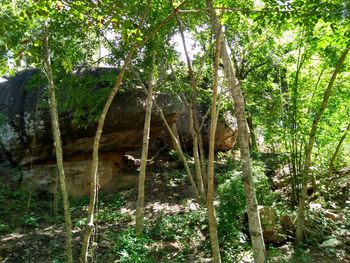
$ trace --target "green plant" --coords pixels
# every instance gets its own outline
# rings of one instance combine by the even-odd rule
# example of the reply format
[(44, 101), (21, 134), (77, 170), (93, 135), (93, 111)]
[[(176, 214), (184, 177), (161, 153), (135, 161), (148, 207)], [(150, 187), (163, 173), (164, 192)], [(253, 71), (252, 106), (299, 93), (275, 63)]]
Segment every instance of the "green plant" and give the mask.
[(112, 232), (109, 234), (114, 242), (114, 246), (113, 251), (117, 256), (118, 262), (123, 263), (150, 263), (152, 262), (149, 257), (150, 251), (148, 247), (152, 242), (152, 240), (146, 236), (136, 236), (133, 228), (129, 228), (118, 233)]
[(243, 186), (240, 178), (236, 172), (232, 171), (233, 172), (226, 173), (227, 179), (220, 184), (218, 189), (219, 197), (218, 218), (219, 218), (218, 222), (219, 238), (223, 255), (223, 259), (232, 262), (235, 258), (239, 244), (239, 238), (241, 231), (243, 227), (243, 223), (245, 208), (245, 198)]
[[(232, 159), (232, 154), (220, 153), (218, 156), (218, 160), (222, 165), (219, 170), (219, 174), (218, 178), (219, 184), (218, 188), (219, 202), (218, 213), (219, 235), (219, 239), (221, 243), (223, 258), (229, 262), (234, 262), (238, 260), (239, 253), (242, 251), (242, 244), (245, 238), (243, 232), (246, 228), (246, 220), (245, 216), (246, 208), (246, 202), (244, 189), (242, 181), (242, 175), (239, 165)], [(275, 195), (271, 190), (269, 181), (265, 173), (265, 169), (262, 162), (252, 161), (252, 170), (254, 177), (258, 204), (272, 206), (275, 199)]]
[(40, 224), (39, 223), (40, 218), (36, 216), (32, 215), (27, 215), (22, 218), (22, 224), (23, 226), (33, 228), (31, 227), (36, 227)]
[(196, 229), (203, 229), (207, 223), (201, 220), (205, 218), (204, 211), (199, 210), (188, 212), (184, 214), (166, 215), (161, 214), (158, 218), (157, 223), (152, 227), (150, 231), (150, 235), (157, 239), (166, 240), (182, 240), (187, 239), (191, 237), (195, 234)]
[(1, 223), (0, 224), (0, 233), (7, 233), (10, 229), (9, 225)]

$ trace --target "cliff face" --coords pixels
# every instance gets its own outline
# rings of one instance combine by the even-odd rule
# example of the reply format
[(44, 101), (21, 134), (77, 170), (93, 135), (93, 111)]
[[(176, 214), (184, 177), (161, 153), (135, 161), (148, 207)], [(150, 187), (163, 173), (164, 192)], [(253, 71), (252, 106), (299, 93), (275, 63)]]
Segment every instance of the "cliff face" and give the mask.
[[(7, 81), (0, 84), (0, 110), (3, 116), (3, 120), (0, 137), (3, 144), (3, 149), (8, 155), (2, 159), (12, 158), (13, 162), (23, 165), (31, 163), (40, 163), (54, 160), (53, 152), (53, 142), (51, 132), (50, 116), (47, 105), (46, 86), (38, 82), (30, 83), (38, 70), (28, 70), (19, 73)], [(133, 88), (127, 88), (122, 92), (118, 93), (107, 116), (101, 142), (100, 152), (108, 152), (112, 151), (121, 152), (138, 149), (141, 145), (145, 110), (145, 94), (141, 89)], [(60, 124), (63, 143), (63, 150), (65, 157), (71, 157), (77, 155), (92, 152), (92, 144), (96, 129), (96, 123), (92, 122), (84, 127), (78, 126), (73, 117), (73, 113), (62, 111), (60, 115)], [(182, 110), (182, 105), (177, 96), (157, 95), (156, 100), (163, 107), (168, 123), (173, 123)], [(163, 132), (163, 123), (155, 111), (152, 117), (152, 134), (155, 138)], [(97, 78), (105, 71), (111, 71), (111, 69), (97, 69), (90, 72), (84, 72), (82, 78), (88, 75)], [(91, 87), (92, 95), (98, 87)], [(64, 94), (60, 97), (71, 96), (68, 94)], [(85, 111), (82, 107), (79, 111)], [(77, 89), (78, 87), (70, 87)]]
[[(35, 69), (20, 72), (15, 76), (0, 84), (0, 165), (11, 163), (23, 167), (23, 185), (31, 191), (54, 191), (55, 171), (54, 149), (52, 136), (45, 81), (38, 78), (40, 72)], [(58, 93), (60, 112), (60, 125), (68, 188), (69, 192), (72, 196), (81, 196), (87, 194), (89, 190), (89, 173), (92, 148), (96, 127), (96, 121), (85, 122), (86, 125), (78, 125), (74, 111), (79, 108), (80, 119), (84, 119), (94, 109), (102, 107), (105, 100), (101, 98), (101, 90), (105, 89), (106, 95), (114, 82), (113, 78), (108, 82), (104, 79), (107, 73), (115, 78), (118, 72), (114, 69), (99, 68), (92, 70), (81, 70), (71, 76), (75, 81), (58, 81)], [(125, 83), (124, 89), (117, 94), (107, 116), (100, 146), (100, 190), (113, 191), (136, 181), (137, 177), (126, 176), (122, 171), (128, 165), (124, 155), (128, 151), (139, 150), (142, 146), (142, 137), (144, 122), (146, 96), (141, 88), (134, 87), (129, 83)], [(184, 115), (184, 107), (179, 97), (174, 95), (156, 94), (155, 99), (162, 108), (167, 119), (170, 124), (177, 122), (183, 137), (188, 137), (186, 119)], [(230, 149), (235, 143), (236, 133), (235, 129), (220, 122), (218, 126), (217, 139), (217, 149)], [(155, 109), (152, 114), (151, 133), (151, 144), (156, 147), (155, 141), (164, 141), (166, 131), (159, 115)], [(85, 105), (81, 102), (85, 97), (89, 97), (90, 103)], [(69, 100), (71, 111), (64, 107)], [(96, 94), (96, 104), (94, 101)]]

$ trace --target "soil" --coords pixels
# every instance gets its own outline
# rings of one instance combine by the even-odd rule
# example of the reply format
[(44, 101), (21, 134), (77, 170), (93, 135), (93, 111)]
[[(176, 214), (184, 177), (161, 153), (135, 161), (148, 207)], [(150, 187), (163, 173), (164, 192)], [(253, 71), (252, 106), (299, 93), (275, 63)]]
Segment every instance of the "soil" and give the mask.
[[(5, 263), (39, 263), (54, 263), (65, 262), (64, 247), (64, 225), (61, 217), (57, 222), (46, 220), (35, 222), (30, 227), (21, 225), (0, 235), (0, 262)], [(186, 179), (177, 169), (175, 164), (171, 168), (153, 169), (148, 175), (146, 181), (146, 206), (145, 213), (147, 225), (154, 225), (158, 219), (167, 215), (183, 215), (191, 211), (196, 211), (200, 208), (192, 197), (191, 189)], [(269, 262), (285, 262), (336, 263), (345, 263), (350, 262), (350, 230), (346, 229), (341, 233), (332, 233), (342, 241), (342, 245), (334, 248), (322, 248), (317, 244), (299, 251), (294, 249), (292, 243), (287, 243), (277, 247), (269, 246), (268, 251)], [(111, 231), (117, 233), (123, 229), (133, 227), (137, 196), (137, 189), (133, 188), (120, 193), (125, 199), (125, 204), (119, 211), (123, 216), (121, 220), (111, 221), (98, 224), (97, 231), (93, 239), (94, 256), (94, 262), (117, 262), (112, 242), (108, 236)], [(207, 230), (197, 230), (198, 239), (188, 240), (189, 247), (182, 262), (211, 262)], [(175, 262), (171, 260), (179, 255), (184, 248), (182, 243), (178, 240), (160, 240), (150, 245), (152, 262)], [(75, 226), (73, 230), (73, 245), (74, 257), (77, 261), (81, 246), (83, 224), (79, 224), (86, 213), (87, 200), (77, 202), (86, 203), (77, 208), (73, 205), (72, 212), (73, 222)], [(51, 213), (46, 206), (22, 211), (17, 210), (11, 213), (18, 217), (39, 218), (47, 216)], [(251, 254), (247, 253), (242, 255), (240, 262), (253, 262)], [(0, 205), (19, 207), (17, 203), (11, 204), (10, 200), (15, 197), (9, 196), (9, 203)], [(99, 209), (108, 208), (108, 203), (99, 202)], [(0, 215), (0, 220), (3, 220), (4, 213)], [(8, 192), (13, 194), (11, 186)], [(28, 204), (24, 204), (21, 210), (25, 208)]]

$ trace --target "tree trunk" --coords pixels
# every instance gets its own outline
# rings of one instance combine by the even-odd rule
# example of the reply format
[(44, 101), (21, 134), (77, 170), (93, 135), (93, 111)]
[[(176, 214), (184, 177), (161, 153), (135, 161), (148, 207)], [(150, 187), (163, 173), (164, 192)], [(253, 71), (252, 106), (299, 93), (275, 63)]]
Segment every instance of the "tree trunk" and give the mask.
[(299, 245), (302, 241), (303, 243), (304, 235), (305, 207), (305, 203), (307, 191), (307, 186), (308, 182), (311, 163), (311, 158), (313, 147), (316, 137), (319, 122), (328, 104), (329, 99), (331, 94), (334, 83), (342, 65), (349, 51), (349, 48), (346, 48), (343, 52), (340, 57), (326, 89), (325, 90), (323, 96), (323, 100), (312, 124), (311, 130), (309, 136), (309, 140), (306, 148), (304, 166), (302, 174), (303, 175), (302, 182), (302, 188), (299, 199), (299, 209), (297, 217), (296, 234), (296, 244)]
[(209, 149), (208, 170), (207, 193), (207, 202), (208, 218), (210, 238), (211, 242), (211, 246), (213, 258), (215, 263), (221, 262), (221, 259), (219, 245), (217, 229), (217, 223), (214, 202), (214, 181), (215, 173), (214, 175), (215, 141), (215, 137), (217, 122), (217, 103), (218, 81), (219, 77), (218, 72), (220, 58), (221, 40), (222, 35), (221, 32), (221, 27), (219, 27), (216, 36), (216, 45), (214, 65), (214, 74), (213, 91), (212, 106), (210, 127), (209, 142)]
[(190, 59), (188, 53), (184, 34), (184, 30), (182, 22), (178, 14), (176, 17), (181, 37), (187, 64), (189, 77), (190, 77), (190, 83), (192, 90), (192, 97), (190, 105), (188, 105), (189, 125), (189, 129), (191, 134), (193, 146), (193, 154), (195, 166), (197, 185), (201, 201), (205, 204), (205, 196), (203, 180), (202, 167), (202, 160), (200, 156), (199, 147), (199, 141), (202, 141), (199, 138), (201, 135), (198, 128), (197, 107), (197, 81), (195, 77)]
[[(194, 180), (190, 169), (187, 161), (182, 150), (176, 126), (176, 123), (173, 124), (171, 128), (170, 125), (169, 125), (160, 106), (155, 102), (157, 101), (153, 101), (153, 103), (156, 107), (159, 113), (165, 127), (166, 127), (169, 134), (173, 142), (176, 151), (179, 157), (182, 161), (186, 171), (188, 177), (192, 187), (193, 192), (198, 203), (200, 203), (200, 198), (199, 194), (198, 189)], [(140, 77), (137, 73), (135, 73), (140, 81), (140, 85), (144, 87), (145, 88)]]
[(330, 160), (329, 169), (329, 180), (331, 180), (332, 174), (334, 170), (334, 163), (341, 147), (346, 138), (347, 135), (350, 129), (350, 122), (349, 122), (341, 138), (338, 143), (336, 148)]
[(114, 98), (119, 89), (121, 85), (124, 74), (129, 63), (136, 48), (136, 46), (132, 46), (129, 53), (124, 61), (124, 64), (119, 74), (115, 85), (112, 90), (106, 103), (99, 119), (98, 125), (95, 136), (94, 140), (93, 151), (93, 155), (91, 168), (90, 197), (89, 205), (88, 210), (88, 219), (86, 227), (86, 231), (83, 239), (81, 256), (80, 257), (80, 262), (83, 263), (87, 262), (88, 252), (88, 248), (91, 236), (95, 228), (94, 223), (94, 213), (97, 195), (97, 181), (99, 147), (101, 137), (106, 116)]
[(144, 194), (145, 182), (146, 172), (147, 160), (149, 144), (149, 140), (151, 121), (152, 108), (153, 98), (152, 100), (153, 92), (153, 70), (150, 70), (150, 74), (148, 84), (148, 90), (146, 112), (145, 119), (143, 135), (143, 143), (141, 161), (139, 176), (138, 196), (136, 212), (136, 223), (135, 230), (137, 235), (142, 235), (143, 231), (144, 205), (144, 198), (145, 192)]
[(251, 148), (252, 152), (257, 154), (259, 152), (257, 143), (257, 139), (256, 137), (251, 114), (248, 111), (247, 118), (247, 123), (249, 128), (251, 141)]
[[(243, 175), (243, 181), (247, 206), (247, 211), (254, 258), (256, 263), (261, 263), (265, 262), (265, 246), (262, 231), (254, 185), (251, 168), (249, 142), (249, 136), (245, 112), (243, 94), (236, 76), (232, 62), (227, 50), (223, 36), (221, 44), (221, 56), (223, 61), (225, 76), (227, 79), (231, 90), (231, 94), (235, 105), (235, 111), (237, 119), (238, 131), (238, 139), (240, 147), (242, 171)], [(208, 14), (211, 20), (212, 25), (217, 35), (220, 30), (220, 23), (217, 17), (211, 0), (206, 0), (207, 6), (209, 11)]]
[(199, 192), (201, 203), (205, 203), (205, 197), (203, 180), (202, 175), (200, 158), (198, 148), (198, 139), (197, 134), (195, 130), (193, 117), (194, 113), (193, 104), (189, 106), (189, 112), (188, 110), (189, 118), (189, 127), (192, 139), (193, 147), (193, 153), (195, 168), (197, 184), (197, 187)]
[(69, 206), (68, 196), (66, 188), (64, 168), (63, 163), (62, 144), (60, 132), (59, 121), (54, 83), (52, 73), (50, 54), (49, 41), (49, 34), (47, 20), (45, 23), (45, 33), (44, 40), (45, 60), (44, 62), (45, 66), (45, 71), (47, 78), (48, 82), (49, 100), (51, 120), (52, 130), (54, 139), (55, 151), (57, 167), (59, 175), (60, 185), (62, 196), (64, 211), (64, 215), (66, 231), (66, 243), (65, 247), (66, 257), (66, 261), (69, 263), (73, 263), (72, 252), (72, 227), (71, 216)]

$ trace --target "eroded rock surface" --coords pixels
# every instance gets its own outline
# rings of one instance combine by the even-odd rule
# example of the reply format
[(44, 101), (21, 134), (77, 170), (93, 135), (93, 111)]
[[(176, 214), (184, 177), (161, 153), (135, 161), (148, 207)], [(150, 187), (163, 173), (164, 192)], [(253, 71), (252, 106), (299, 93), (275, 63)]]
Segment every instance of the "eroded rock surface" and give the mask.
[[(54, 191), (53, 187), (56, 173), (53, 142), (45, 79), (37, 69), (21, 71), (15, 76), (0, 84), (0, 165), (20, 165), (23, 169), (23, 182), (26, 188), (31, 191)], [(60, 126), (67, 182), (69, 194), (73, 196), (82, 196), (88, 193), (90, 182), (91, 153), (97, 125), (96, 120), (113, 85), (117, 74), (117, 70), (108, 68), (89, 69), (81, 69), (70, 76), (56, 77), (59, 108)], [(124, 160), (126, 151), (141, 150), (146, 103), (146, 95), (142, 88), (134, 87), (132, 82), (126, 80), (122, 88), (116, 96), (106, 117), (103, 133), (100, 142), (100, 151), (101, 155), (99, 164), (100, 190), (111, 192), (133, 183), (134, 178), (122, 174), (123, 165), (127, 165)], [(177, 121), (184, 129), (180, 131), (185, 134), (188, 129), (188, 119), (184, 118), (184, 105), (177, 95), (155, 94), (155, 99), (162, 109), (167, 120), (170, 125)], [(237, 128), (235, 122), (235, 118), (231, 116), (227, 121), (219, 121), (216, 136), (216, 150), (230, 150), (235, 145)], [(151, 146), (167, 145), (169, 137), (158, 112), (154, 108), (151, 124)], [(204, 144), (207, 143), (208, 128), (204, 127)], [(114, 157), (122, 162), (115, 162)], [(120, 167), (116, 167), (116, 163), (120, 163)]]
[[(4, 83), (0, 83), (0, 110), (2, 114), (2, 123), (0, 136), (7, 156), (2, 159), (11, 158), (15, 162), (23, 165), (31, 163), (53, 160), (53, 145), (49, 112), (47, 105), (46, 87), (39, 82), (34, 84), (30, 82), (39, 71), (33, 69), (21, 72)], [(146, 96), (141, 89), (127, 87), (124, 91), (118, 93), (106, 118), (100, 149), (103, 152), (116, 151), (121, 152), (140, 148), (141, 144), (144, 121)], [(92, 122), (85, 128), (79, 126), (74, 120), (72, 112), (60, 112), (60, 123), (64, 155), (70, 157), (91, 152), (93, 140), (96, 129), (96, 123)], [(175, 96), (162, 95), (160, 94), (156, 96), (157, 103), (161, 105), (169, 123), (173, 123), (182, 111), (181, 101)], [(159, 136), (164, 130), (162, 121), (155, 111), (152, 117), (152, 136)], [(104, 73), (112, 70), (102, 68), (80, 74), (90, 74), (97, 79), (102, 77)], [(91, 87), (92, 92), (101, 87)]]

